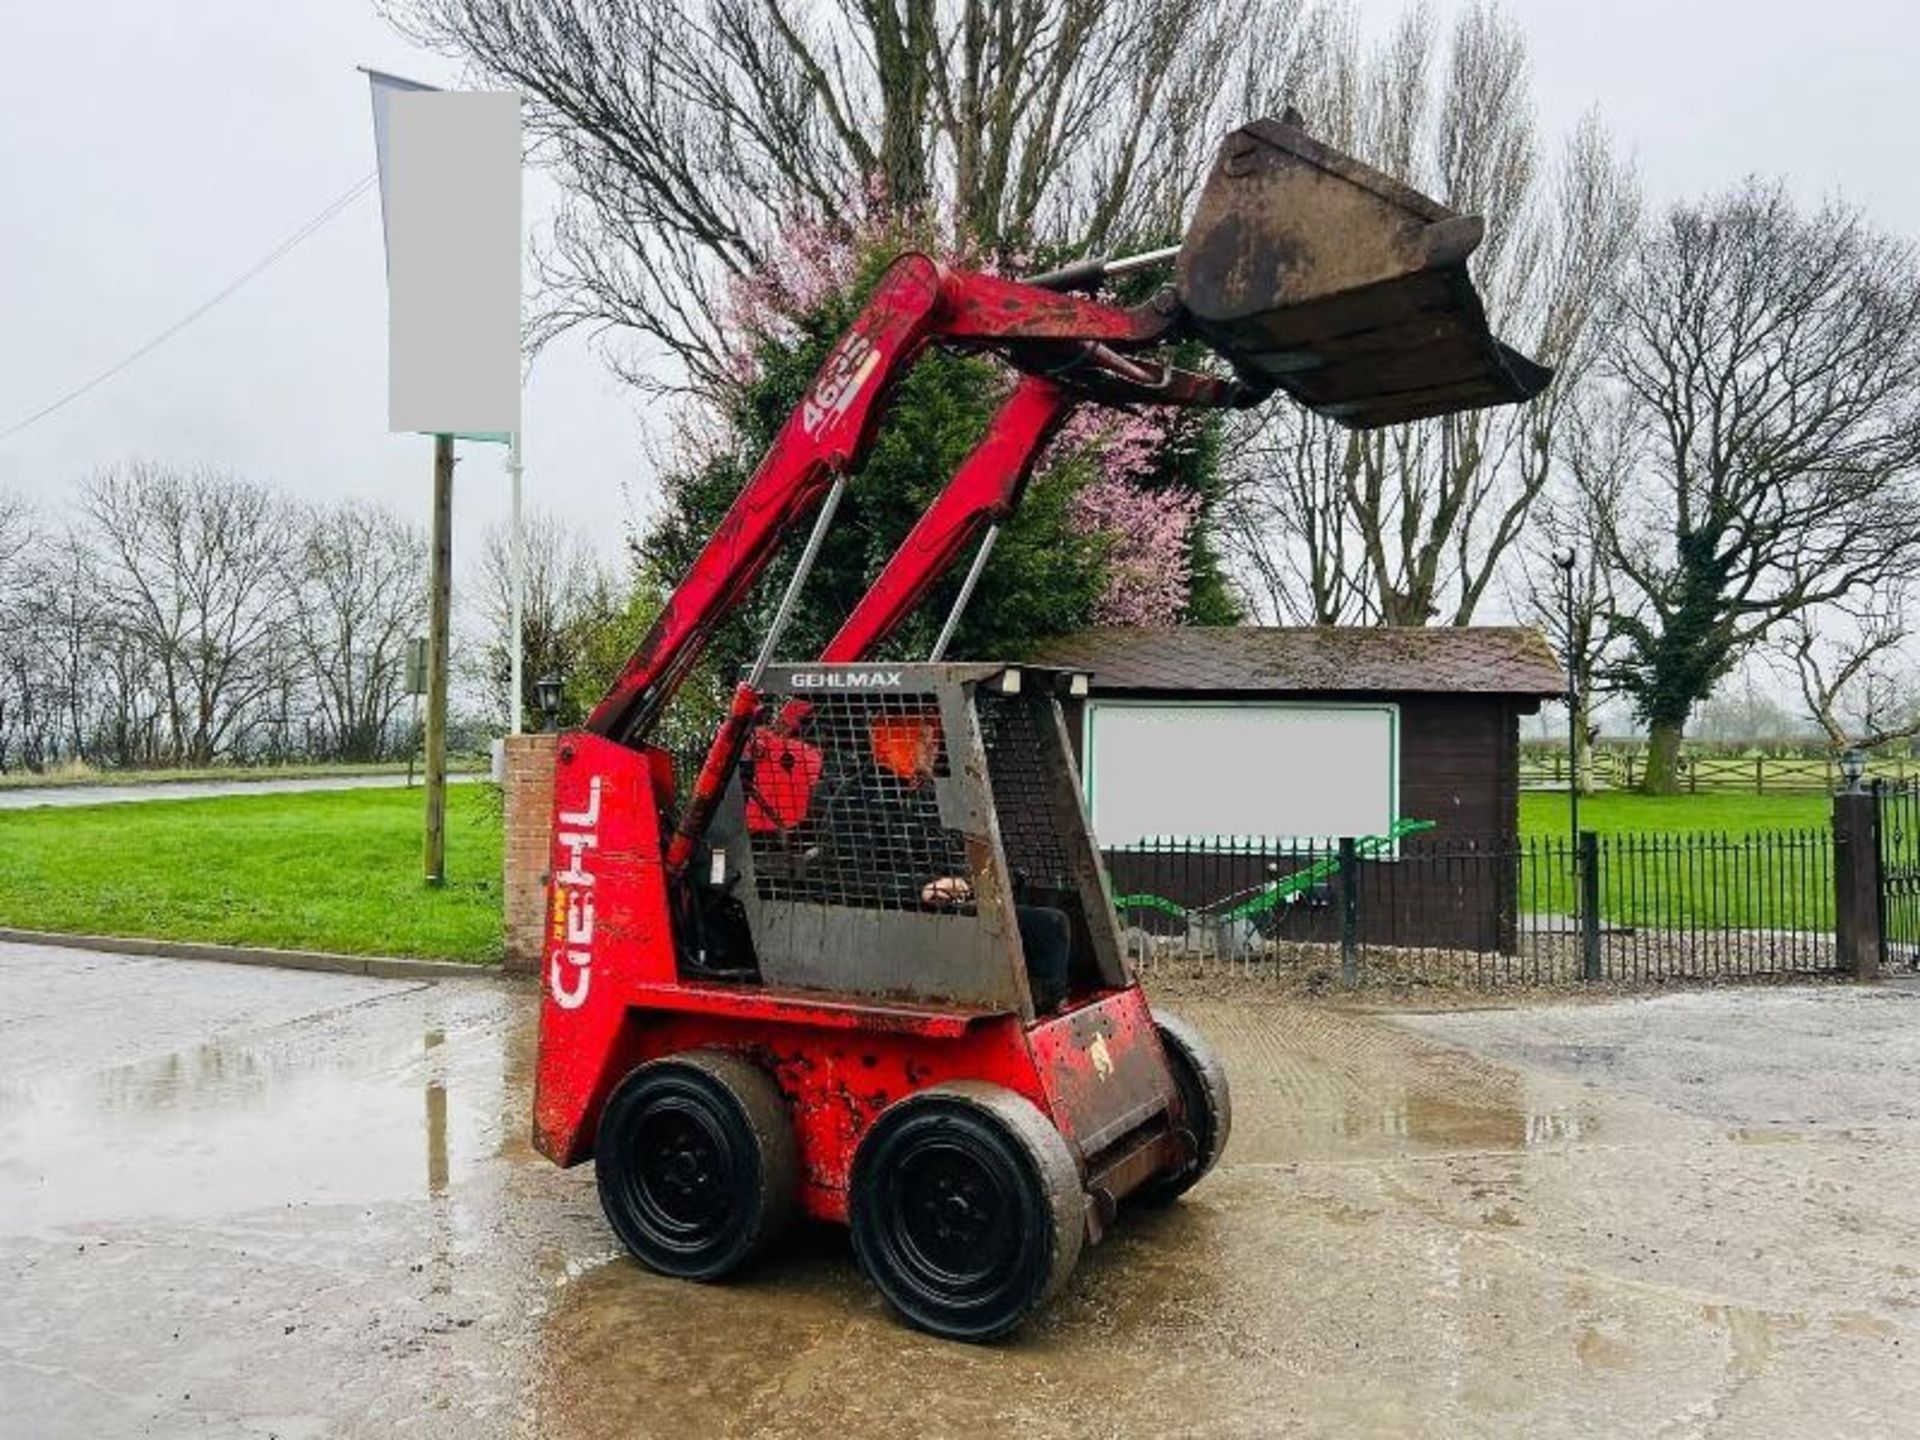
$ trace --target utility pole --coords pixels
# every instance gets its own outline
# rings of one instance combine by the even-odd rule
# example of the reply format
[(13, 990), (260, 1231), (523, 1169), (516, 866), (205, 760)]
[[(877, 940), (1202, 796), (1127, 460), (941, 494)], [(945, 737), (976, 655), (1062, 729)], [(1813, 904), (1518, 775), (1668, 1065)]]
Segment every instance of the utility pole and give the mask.
[(426, 805), (424, 879), (432, 887), (445, 882), (444, 843), (446, 799), (446, 754), (451, 586), (452, 492), (455, 458), (452, 434), (435, 434), (429, 632), (424, 774)]

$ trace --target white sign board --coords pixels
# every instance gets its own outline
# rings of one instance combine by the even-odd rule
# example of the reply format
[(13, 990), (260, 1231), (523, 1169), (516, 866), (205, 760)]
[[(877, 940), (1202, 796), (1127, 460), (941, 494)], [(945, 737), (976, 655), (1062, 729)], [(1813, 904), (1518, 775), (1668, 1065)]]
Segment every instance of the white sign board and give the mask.
[(382, 176), (389, 286), (389, 426), (392, 431), (500, 435), (520, 429), (521, 329), (521, 124), (519, 96), (510, 93), (395, 90), (383, 96)]
[(1398, 812), (1398, 710), (1393, 704), (1243, 704), (1092, 701), (1087, 705), (1084, 738), (1085, 775), (1093, 828), (1102, 847), (1171, 840), (1243, 840), (1272, 844), (1388, 834)]

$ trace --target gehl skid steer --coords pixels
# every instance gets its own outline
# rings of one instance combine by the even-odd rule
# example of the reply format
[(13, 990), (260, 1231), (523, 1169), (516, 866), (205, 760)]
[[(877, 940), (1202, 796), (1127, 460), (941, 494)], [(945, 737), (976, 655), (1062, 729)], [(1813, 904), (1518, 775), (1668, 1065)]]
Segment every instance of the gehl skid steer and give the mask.
[[(1531, 398), (1549, 373), (1494, 340), (1465, 266), (1483, 227), (1306, 135), (1295, 115), (1242, 127), (1224, 141), (1180, 247), (1016, 281), (948, 268), (919, 253), (897, 257), (630, 661), (581, 730), (559, 737), (535, 1109), (535, 1144), (562, 1166), (592, 1159), (610, 1226), (643, 1263), (670, 1276), (713, 1281), (767, 1250), (797, 1212), (848, 1225), (860, 1266), (903, 1318), (938, 1335), (976, 1342), (1005, 1334), (1056, 1292), (1127, 1201), (1171, 1201), (1214, 1167), (1228, 1140), (1231, 1102), (1221, 1061), (1192, 1026), (1153, 1008), (1128, 972), (1109, 883), (1089, 828), (1058, 700), (1085, 691), (1087, 676), (1004, 664), (940, 663), (995, 538), (1045, 444), (1076, 405), (1249, 406), (1280, 389), (1313, 411), (1359, 429)], [(998, 355), (1020, 375), (985, 435), (815, 663), (773, 664), (780, 637), (840, 497), (898, 379), (927, 345)], [(816, 518), (774, 620), (687, 795), (677, 797), (669, 754), (647, 740), (705, 641), (812, 513)], [(874, 663), (870, 657), (941, 574), (978, 543), (930, 663)], [(1107, 276), (1170, 262), (1174, 281), (1149, 302), (1124, 309), (1091, 298)], [(1181, 371), (1146, 352), (1196, 336), (1223, 357), (1231, 377)]]

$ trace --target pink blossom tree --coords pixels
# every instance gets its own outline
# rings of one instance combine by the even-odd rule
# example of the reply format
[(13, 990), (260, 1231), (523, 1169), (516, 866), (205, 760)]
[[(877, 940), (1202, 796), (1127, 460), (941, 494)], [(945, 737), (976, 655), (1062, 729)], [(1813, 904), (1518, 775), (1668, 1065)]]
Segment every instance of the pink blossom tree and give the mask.
[(1201, 495), (1191, 490), (1144, 485), (1176, 438), (1178, 415), (1165, 409), (1125, 411), (1084, 407), (1071, 418), (1056, 441), (1051, 465), (1090, 459), (1095, 473), (1073, 496), (1068, 520), (1079, 533), (1099, 538), (1105, 549), (1105, 582), (1091, 616), (1096, 624), (1118, 626), (1160, 626), (1178, 624), (1184, 618), (1192, 581), (1191, 541), (1201, 506)]
[[(1191, 487), (1152, 483), (1186, 444), (1193, 422), (1180, 412), (1161, 407), (1121, 410), (1089, 404), (1076, 409), (1042, 460), (1035, 485), (1073, 488), (1063, 516), (1070, 533), (1094, 542), (1090, 552), (1102, 557), (1099, 589), (1085, 618), (1096, 624), (1122, 626), (1174, 625), (1186, 620), (1193, 587), (1193, 542), (1203, 500)], [(730, 373), (743, 394), (764, 379), (763, 355), (803, 346), (825, 316), (846, 310), (849, 298), (877, 268), (902, 250), (921, 249), (953, 265), (995, 272), (996, 259), (973, 252), (955, 225), (924, 213), (902, 217), (869, 194), (855, 216), (830, 218), (794, 217), (766, 247), (772, 258), (761, 268), (735, 276), (726, 290)], [(1018, 255), (1005, 262), (1016, 273), (1029, 267)]]

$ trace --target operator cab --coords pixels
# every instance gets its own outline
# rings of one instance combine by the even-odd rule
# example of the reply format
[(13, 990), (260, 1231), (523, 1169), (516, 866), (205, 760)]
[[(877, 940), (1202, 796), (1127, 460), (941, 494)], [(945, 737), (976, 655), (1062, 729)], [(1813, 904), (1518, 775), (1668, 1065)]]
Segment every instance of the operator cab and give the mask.
[(1059, 698), (1086, 690), (1085, 675), (1047, 668), (973, 664), (815, 665), (772, 666), (761, 681), (761, 709), (710, 835), (710, 849), (694, 873), (696, 922), (685, 969), (788, 989), (955, 1005), (1033, 1017), (1127, 983), (1110, 893), (1086, 819)]

